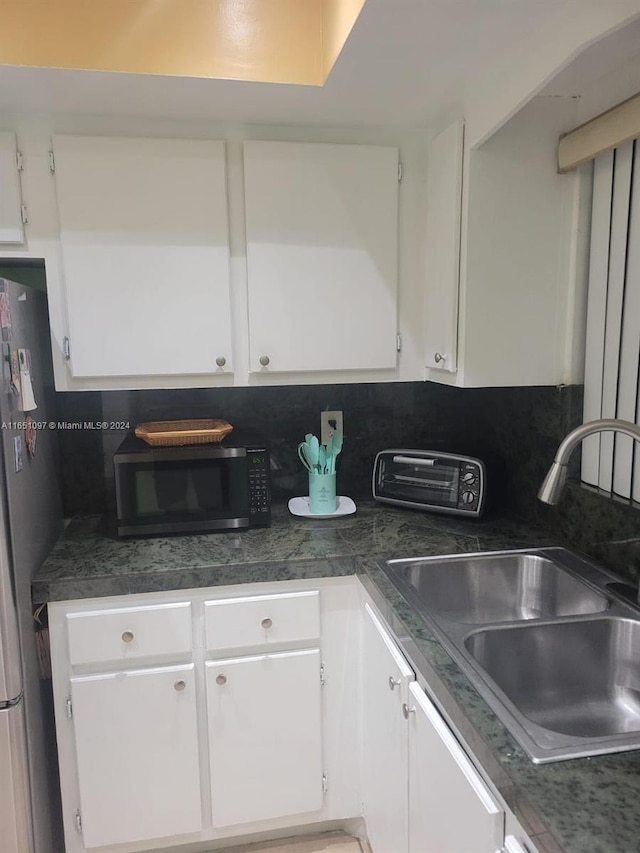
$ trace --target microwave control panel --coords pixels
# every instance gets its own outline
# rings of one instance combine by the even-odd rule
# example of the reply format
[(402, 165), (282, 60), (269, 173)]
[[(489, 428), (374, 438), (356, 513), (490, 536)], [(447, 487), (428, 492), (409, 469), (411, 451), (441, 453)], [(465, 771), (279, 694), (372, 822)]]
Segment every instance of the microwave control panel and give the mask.
[(247, 449), (248, 478), (249, 486), (249, 526), (270, 525), (270, 484), (269, 455), (266, 449)]

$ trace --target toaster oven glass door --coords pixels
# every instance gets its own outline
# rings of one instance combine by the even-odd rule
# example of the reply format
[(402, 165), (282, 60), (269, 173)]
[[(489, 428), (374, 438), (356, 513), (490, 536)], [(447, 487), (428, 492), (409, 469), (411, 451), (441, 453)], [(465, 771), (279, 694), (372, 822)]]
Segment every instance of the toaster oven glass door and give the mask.
[(383, 493), (387, 497), (446, 508), (456, 508), (458, 504), (458, 496), (460, 473), (459, 464), (435, 458), (425, 459), (397, 456), (384, 461), (385, 469), (383, 475)]

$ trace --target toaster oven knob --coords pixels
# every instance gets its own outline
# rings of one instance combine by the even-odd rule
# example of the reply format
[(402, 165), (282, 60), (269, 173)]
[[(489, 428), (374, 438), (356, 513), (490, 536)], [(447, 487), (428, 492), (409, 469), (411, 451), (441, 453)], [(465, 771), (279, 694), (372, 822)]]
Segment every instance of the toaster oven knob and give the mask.
[(462, 493), (462, 502), (465, 504), (469, 504), (473, 503), (475, 497), (473, 493), (470, 491), (466, 491)]
[(462, 481), (466, 484), (470, 485), (474, 483), (476, 480), (476, 475), (472, 472), (466, 472), (462, 477)]

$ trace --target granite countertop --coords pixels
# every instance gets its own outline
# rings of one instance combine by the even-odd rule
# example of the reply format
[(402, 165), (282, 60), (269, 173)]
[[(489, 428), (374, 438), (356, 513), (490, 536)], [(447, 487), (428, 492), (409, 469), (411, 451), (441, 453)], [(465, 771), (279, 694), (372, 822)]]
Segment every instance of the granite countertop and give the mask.
[(422, 621), (382, 573), (378, 562), (386, 557), (421, 556), (480, 551), (564, 545), (541, 529), (502, 516), (477, 522), (387, 507), (371, 503), (359, 503), (357, 514), (336, 519), (310, 520), (291, 516), (284, 505), (273, 507), (272, 527), (236, 533), (142, 539), (118, 540), (103, 517), (91, 516), (73, 519), (36, 576), (32, 589), (34, 603), (244, 583), (359, 574), (400, 637), (404, 633), (415, 646), (423, 674), (450, 723), (465, 741), (542, 853), (633, 853), (640, 850), (640, 751), (539, 765), (533, 764)]
[(104, 516), (75, 517), (55, 545), (32, 584), (32, 597), (34, 604), (63, 600), (243, 583), (355, 574), (357, 557), (374, 555), (394, 557), (527, 547), (543, 544), (557, 544), (538, 529), (504, 518), (480, 522), (387, 507), (371, 502), (359, 502), (356, 514), (333, 519), (312, 520), (291, 515), (283, 504), (273, 507), (271, 527), (204, 535), (119, 539)]

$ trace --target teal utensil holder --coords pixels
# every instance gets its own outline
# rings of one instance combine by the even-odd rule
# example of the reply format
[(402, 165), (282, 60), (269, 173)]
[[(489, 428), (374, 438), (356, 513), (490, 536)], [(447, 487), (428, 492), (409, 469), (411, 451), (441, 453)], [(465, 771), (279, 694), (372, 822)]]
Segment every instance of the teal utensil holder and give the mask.
[(313, 514), (330, 514), (336, 511), (337, 504), (336, 493), (336, 474), (320, 474), (313, 471), (309, 473), (309, 511)]

